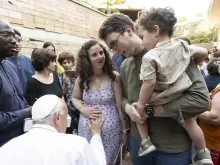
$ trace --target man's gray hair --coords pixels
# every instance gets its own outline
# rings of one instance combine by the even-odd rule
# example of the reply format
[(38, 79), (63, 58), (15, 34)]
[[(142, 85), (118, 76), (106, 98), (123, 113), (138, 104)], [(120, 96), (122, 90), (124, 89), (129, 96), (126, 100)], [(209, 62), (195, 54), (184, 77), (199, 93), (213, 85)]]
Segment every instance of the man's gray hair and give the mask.
[(53, 118), (56, 113), (63, 114), (63, 104), (61, 100), (58, 100), (58, 101), (55, 107), (50, 113), (50, 114), (45, 117), (45, 118), (38, 120), (34, 121), (34, 124), (45, 124), (46, 123)]

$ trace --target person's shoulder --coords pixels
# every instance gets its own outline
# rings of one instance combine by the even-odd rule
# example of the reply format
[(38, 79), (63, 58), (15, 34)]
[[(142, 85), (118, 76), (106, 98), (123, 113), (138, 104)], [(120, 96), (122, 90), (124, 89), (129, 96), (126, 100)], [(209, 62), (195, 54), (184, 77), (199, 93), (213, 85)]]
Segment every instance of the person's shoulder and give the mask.
[(14, 65), (10, 60), (9, 61), (7, 57), (6, 60), (3, 61), (4, 65), (9, 66), (14, 66)]
[(31, 62), (31, 59), (23, 54), (20, 54), (21, 59), (25, 60), (26, 61)]
[(206, 75), (205, 74), (204, 79), (206, 83), (206, 84), (210, 83), (210, 81), (212, 78), (212, 76), (208, 75)]
[(115, 80), (118, 81), (120, 80), (120, 75), (117, 71), (113, 71), (113, 73), (115, 76)]
[(72, 149), (77, 148), (81, 148), (87, 143), (88, 143), (86, 139), (84, 137), (76, 136), (78, 135), (69, 134), (59, 133), (57, 137), (58, 139), (59, 137), (60, 141), (63, 141), (63, 145), (69, 146), (71, 150)]
[(6, 57), (6, 60), (10, 61), (14, 61), (14, 58), (12, 57)]
[(121, 70), (125, 69), (128, 65), (129, 66), (132, 60), (132, 57), (128, 58), (126, 58), (122, 63), (120, 69), (121, 67)]
[(159, 51), (154, 48), (155, 49), (152, 49), (145, 53), (145, 54), (142, 59), (142, 64), (145, 63), (145, 64), (148, 63), (158, 63), (159, 62), (160, 64), (161, 60), (159, 55), (160, 53), (160, 49)]
[(0, 146), (0, 151), (7, 151), (7, 149), (13, 149), (16, 145), (17, 147), (19, 143), (20, 144), (26, 141), (23, 140), (27, 138), (25, 137), (28, 135), (24, 134), (22, 135), (21, 135), (12, 139), (5, 144), (1, 147)]
[(116, 77), (120, 77), (120, 75), (117, 71), (113, 71), (113, 73)]
[(38, 83), (39, 81), (35, 78), (37, 77), (33, 77), (36, 75), (34, 75), (28, 79), (27, 84), (30, 85), (34, 85)]
[(14, 64), (14, 63), (8, 60), (5, 60), (4, 62), (4, 66), (11, 70), (13, 70), (17, 72), (18, 72), (17, 68)]
[(156, 48), (154, 48), (150, 50), (144, 54), (143, 58), (146, 59), (146, 58), (149, 59), (154, 58), (158, 56), (158, 51), (161, 51), (156, 49)]

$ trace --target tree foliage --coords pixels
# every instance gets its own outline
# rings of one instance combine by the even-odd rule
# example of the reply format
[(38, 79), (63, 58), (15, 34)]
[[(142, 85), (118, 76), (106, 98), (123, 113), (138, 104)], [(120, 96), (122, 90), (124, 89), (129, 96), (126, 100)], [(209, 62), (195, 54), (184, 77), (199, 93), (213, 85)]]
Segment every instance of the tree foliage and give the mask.
[(105, 0), (101, 1), (98, 5), (104, 5), (107, 7), (104, 9), (100, 9), (100, 11), (106, 14), (110, 14), (120, 12), (116, 9), (112, 8), (112, 6), (120, 3), (122, 1), (112, 0)]
[(178, 20), (178, 22), (184, 22), (188, 20), (187, 17), (180, 17)]
[(196, 22), (192, 22), (185, 24), (178, 24), (175, 28), (174, 37), (185, 37), (189, 39), (193, 44), (204, 43), (216, 42), (218, 34), (218, 29), (219, 25), (211, 25), (207, 28), (205, 29), (201, 29), (200, 27), (202, 23), (202, 21), (198, 21)]

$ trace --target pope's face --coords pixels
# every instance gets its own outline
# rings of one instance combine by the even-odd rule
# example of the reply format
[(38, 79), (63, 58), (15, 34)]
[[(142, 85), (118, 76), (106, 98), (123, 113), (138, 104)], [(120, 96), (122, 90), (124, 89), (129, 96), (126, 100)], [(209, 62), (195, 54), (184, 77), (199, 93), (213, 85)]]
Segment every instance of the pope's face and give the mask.
[(55, 124), (56, 128), (59, 133), (64, 133), (66, 132), (67, 124), (67, 115), (68, 111), (66, 103), (62, 100), (61, 99), (63, 106), (63, 113), (58, 113), (60, 114), (55, 115)]

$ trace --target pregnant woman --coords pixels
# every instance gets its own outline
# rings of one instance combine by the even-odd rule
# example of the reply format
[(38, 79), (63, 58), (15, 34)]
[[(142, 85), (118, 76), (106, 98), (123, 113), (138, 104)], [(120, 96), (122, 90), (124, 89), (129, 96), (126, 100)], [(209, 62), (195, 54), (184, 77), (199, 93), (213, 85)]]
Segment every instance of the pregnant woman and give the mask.
[(79, 122), (78, 135), (84, 137), (90, 142), (91, 136), (88, 125), (90, 124), (90, 120), (101, 117), (105, 120), (102, 131), (102, 139), (105, 151), (106, 157), (107, 165), (112, 165), (116, 157), (117, 152), (120, 146), (121, 141), (122, 129), (119, 114), (121, 114), (120, 109), (120, 105), (122, 101), (122, 91), (119, 74), (113, 71), (113, 67), (110, 58), (109, 54), (103, 45), (101, 45), (98, 41), (92, 40), (85, 43), (82, 47), (79, 52), (77, 61), (76, 68), (79, 73), (79, 76), (76, 80), (73, 95), (73, 103), (76, 108), (80, 111), (80, 118)]

